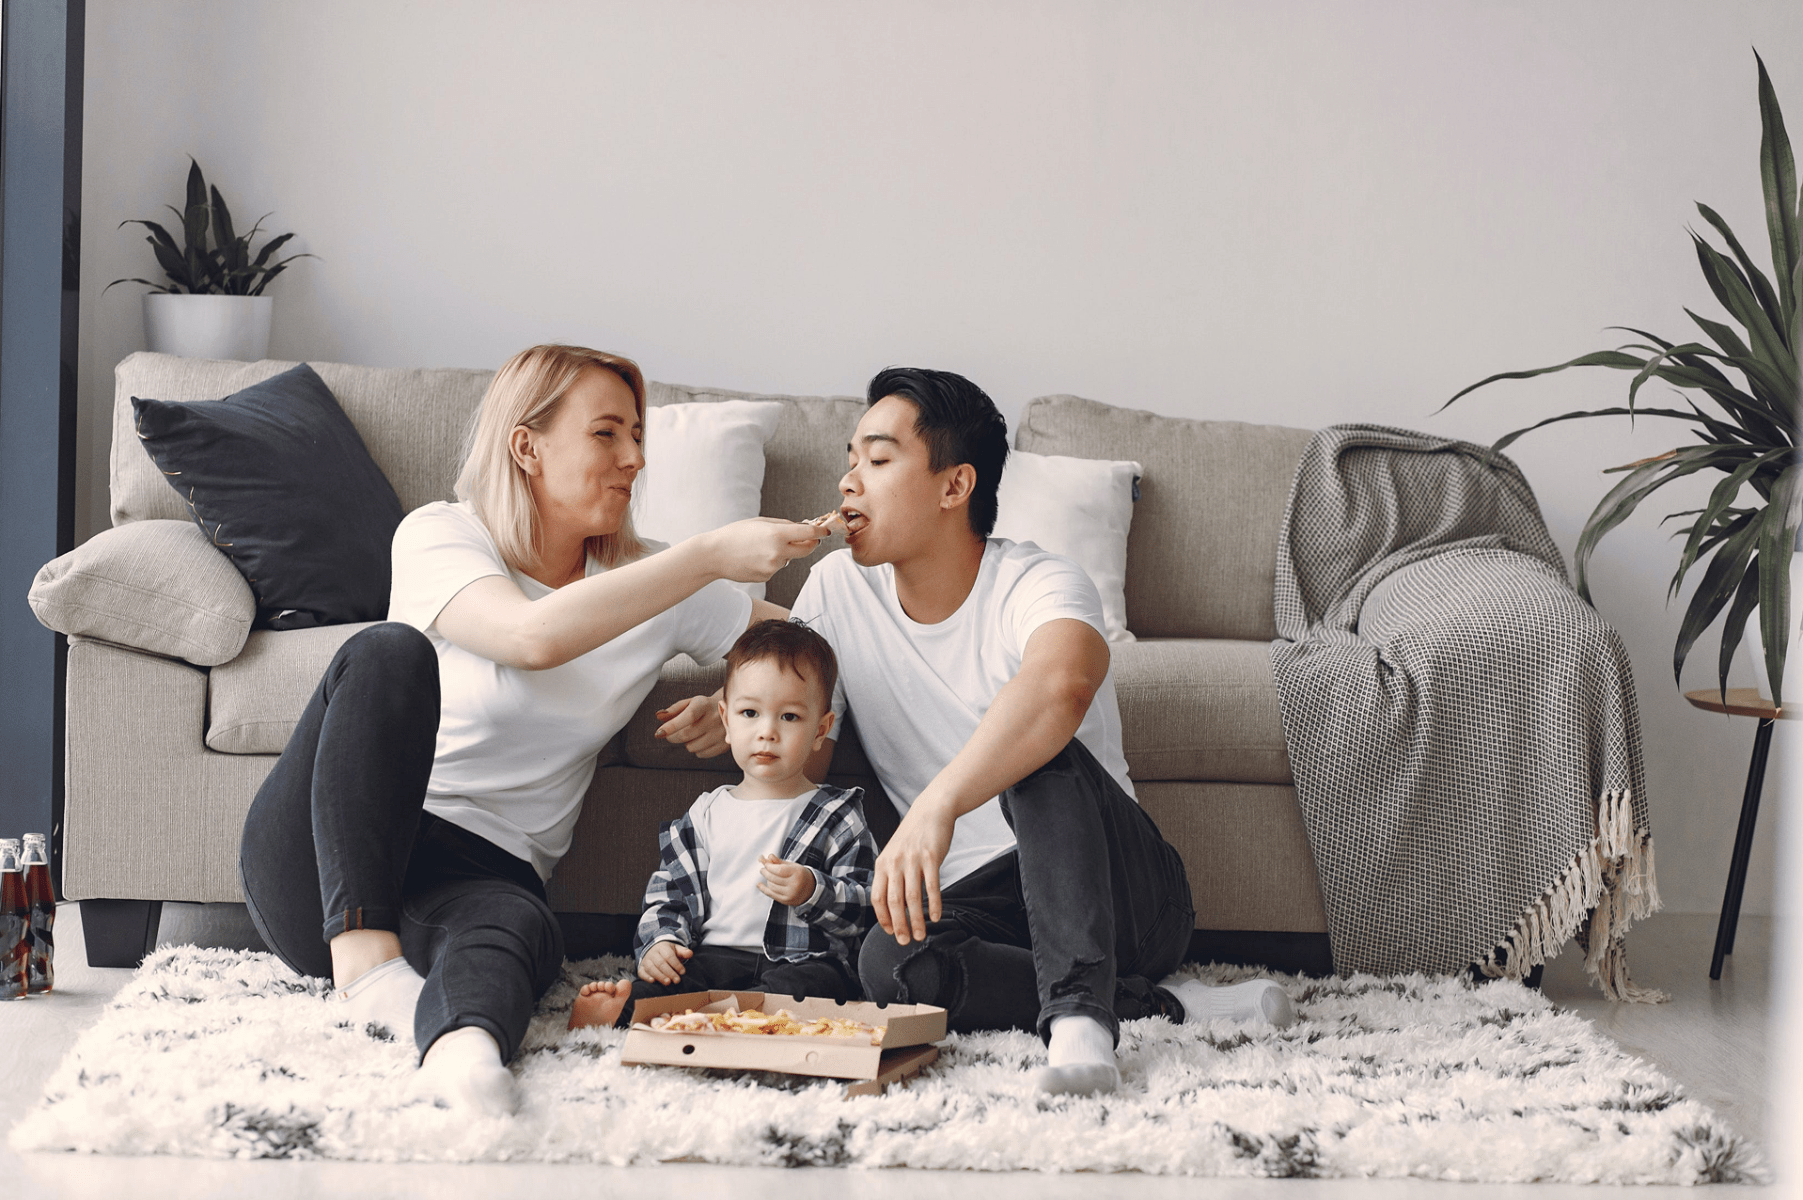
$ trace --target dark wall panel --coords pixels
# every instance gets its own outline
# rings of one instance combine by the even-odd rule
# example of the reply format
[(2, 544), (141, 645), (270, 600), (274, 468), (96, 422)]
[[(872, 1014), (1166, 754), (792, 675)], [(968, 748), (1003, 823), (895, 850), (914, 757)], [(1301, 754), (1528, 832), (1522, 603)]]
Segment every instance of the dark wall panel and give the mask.
[(0, 836), (47, 830), (60, 851), (63, 644), (35, 621), (25, 601), (37, 567), (72, 547), (76, 347), (79, 269), (82, 66), (85, 17), (83, 0), (4, 0), (0, 54), (0, 294)]

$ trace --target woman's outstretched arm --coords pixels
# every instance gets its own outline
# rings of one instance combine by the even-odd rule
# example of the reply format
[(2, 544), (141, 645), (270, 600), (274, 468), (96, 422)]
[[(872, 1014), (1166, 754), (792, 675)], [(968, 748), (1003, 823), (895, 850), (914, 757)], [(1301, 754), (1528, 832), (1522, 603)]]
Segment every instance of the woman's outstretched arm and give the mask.
[(445, 638), (464, 649), (504, 665), (531, 670), (549, 669), (573, 660), (677, 604), (716, 579), (751, 582), (766, 580), (787, 562), (810, 552), (824, 535), (820, 530), (798, 523), (760, 516), (694, 536), (660, 553), (566, 585), (537, 600), (530, 600), (510, 578), (489, 575), (464, 587), (439, 613), (434, 625)]

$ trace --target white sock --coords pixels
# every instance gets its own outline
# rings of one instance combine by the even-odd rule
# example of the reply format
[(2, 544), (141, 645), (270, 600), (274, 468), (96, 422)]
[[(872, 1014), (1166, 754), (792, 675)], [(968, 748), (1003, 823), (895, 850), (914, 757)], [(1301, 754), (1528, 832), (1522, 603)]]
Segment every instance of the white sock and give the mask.
[(514, 1077), (502, 1062), (499, 1046), (486, 1030), (472, 1026), (456, 1028), (437, 1038), (414, 1077), (409, 1090), (416, 1097), (442, 1102), (453, 1108), (468, 1108), (483, 1116), (510, 1116), (517, 1110), (518, 1098)]
[(415, 1010), (425, 981), (403, 957), (397, 957), (366, 971), (345, 988), (334, 993), (358, 1024), (373, 1023), (386, 1027), (397, 1040), (412, 1041)]
[(1055, 1094), (1088, 1094), (1113, 1091), (1119, 1086), (1119, 1072), (1115, 1062), (1113, 1038), (1107, 1028), (1094, 1018), (1079, 1013), (1052, 1018), (1048, 1048), (1048, 1066), (1037, 1075), (1036, 1084), (1040, 1091)]
[(1217, 1019), (1241, 1021), (1263, 1021), (1277, 1028), (1283, 1028), (1295, 1023), (1296, 1016), (1292, 1003), (1280, 985), (1270, 979), (1253, 979), (1238, 984), (1213, 986), (1196, 979), (1180, 980), (1173, 975), (1159, 985), (1175, 995), (1185, 1010), (1184, 1023), (1199, 1023)]

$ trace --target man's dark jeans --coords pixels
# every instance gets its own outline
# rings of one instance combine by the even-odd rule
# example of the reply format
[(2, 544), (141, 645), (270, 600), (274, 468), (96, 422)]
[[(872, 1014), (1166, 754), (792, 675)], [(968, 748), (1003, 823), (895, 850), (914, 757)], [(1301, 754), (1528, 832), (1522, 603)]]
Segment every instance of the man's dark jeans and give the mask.
[(902, 946), (879, 928), (871, 931), (860, 954), (860, 977), (869, 1000), (933, 1004), (945, 1007), (953, 1031), (1013, 1028), (1048, 1034), (1052, 1018), (1076, 1014), (1091, 1016), (1118, 1035), (1118, 1020), (1155, 1015), (1180, 1016), (1181, 1007), (1155, 984), (1181, 964), (1194, 924), (1193, 902), (1183, 863), (1153, 822), (1075, 738), (1058, 755), (1001, 795), (1001, 807), (1017, 838), (1017, 847), (942, 890), (943, 919), (928, 924), (928, 939)]
[(563, 955), (562, 933), (546, 902), (544, 886), (530, 864), (479, 836), (422, 811), (435, 750), (440, 701), (437, 655), (425, 635), (403, 624), (383, 622), (346, 640), (325, 672), (287, 746), (250, 807), (241, 843), (240, 876), (250, 915), (266, 945), (299, 974), (331, 977), (330, 938), (352, 929), (396, 932), (408, 961), (426, 980), (415, 1015), (414, 1037), (422, 1055), (442, 1033), (464, 1026), (480, 1027), (494, 1036), (505, 1060), (511, 1060), (525, 1033), (535, 1001), (559, 977)]

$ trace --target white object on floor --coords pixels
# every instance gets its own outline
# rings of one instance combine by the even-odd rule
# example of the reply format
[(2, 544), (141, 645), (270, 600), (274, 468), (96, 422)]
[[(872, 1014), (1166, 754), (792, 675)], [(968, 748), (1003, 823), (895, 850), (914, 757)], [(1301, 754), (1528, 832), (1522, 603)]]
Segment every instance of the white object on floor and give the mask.
[(1050, 1094), (1071, 1094), (1084, 1095), (1113, 1092), (1119, 1086), (1120, 1076), (1115, 1061), (1113, 1037), (1107, 1028), (1092, 1017), (1074, 1014), (1054, 1018), (1051, 1022), (1047, 1053), (1048, 1065), (1035, 1074), (1035, 1082), (1040, 1091)]
[(1293, 1005), (1281, 985), (1270, 979), (1253, 979), (1230, 985), (1211, 985), (1174, 974), (1159, 985), (1175, 995), (1184, 1008), (1186, 1024), (1222, 1019), (1238, 1021), (1262, 1021), (1280, 1030), (1295, 1023), (1296, 1016)]
[(375, 1023), (385, 1027), (394, 1038), (409, 1044), (413, 1042), (415, 1010), (425, 981), (403, 957), (396, 957), (366, 971), (345, 988), (335, 992), (334, 997), (351, 1020), (362, 1023)]
[[(1656, 1068), (1623, 1052), (1588, 1023), (1515, 982), (1410, 976), (1307, 980), (1285, 976), (1304, 1022), (1286, 1031), (1253, 1022), (1231, 1029), (1150, 1019), (1124, 1022), (1116, 1055), (1123, 1082), (1110, 1096), (1050, 1096), (1035, 1090), (1029, 1073), (1047, 1060), (1038, 1038), (1020, 1031), (949, 1036), (936, 1063), (906, 1088), (847, 1101), (834, 1081), (620, 1065), (623, 1030), (562, 1028), (580, 983), (627, 970), (622, 958), (571, 965), (542, 1002), (517, 1061), (520, 1113), (509, 1121), (404, 1100), (413, 1047), (372, 1039), (330, 1002), (328, 982), (297, 978), (269, 954), (179, 946), (154, 953), (52, 1074), (42, 1099), (8, 1135), (14, 1150), (377, 1161), (543, 1161), (624, 1164), (687, 1160), (753, 1165), (910, 1166), (951, 1170), (1124, 1171), (1193, 1176), (1411, 1177), (1461, 1181), (1658, 1183), (1753, 1182), (1770, 1178), (1759, 1150)], [(1234, 983), (1244, 971), (1210, 967), (1207, 979)]]
[(408, 1095), (487, 1117), (513, 1116), (518, 1107), (518, 1093), (514, 1078), (501, 1059), (500, 1048), (491, 1034), (479, 1027), (465, 1026), (441, 1035), (433, 1044), (409, 1085)]

